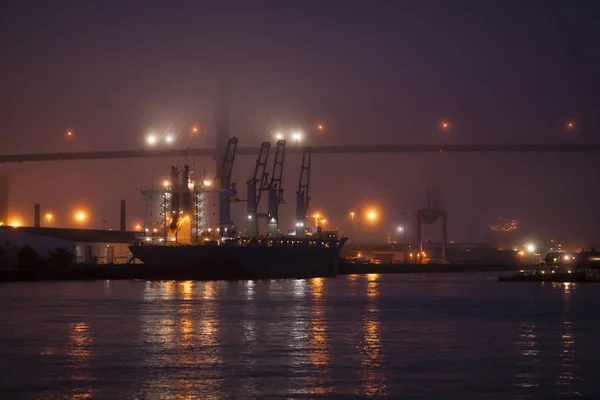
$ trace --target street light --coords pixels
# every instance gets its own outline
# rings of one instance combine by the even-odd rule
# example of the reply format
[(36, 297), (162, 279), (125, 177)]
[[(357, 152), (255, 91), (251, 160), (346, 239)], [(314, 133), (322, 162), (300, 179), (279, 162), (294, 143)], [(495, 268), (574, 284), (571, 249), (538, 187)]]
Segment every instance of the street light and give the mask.
[(170, 144), (171, 143), (174, 141), (174, 137), (171, 135), (167, 135), (165, 138), (165, 142)]
[(48, 226), (50, 226), (54, 217), (53, 214), (49, 213), (46, 213), (45, 216), (46, 221)]
[(82, 211), (79, 211), (75, 213), (75, 218), (79, 223), (81, 228), (82, 227), (83, 227), (84, 222), (86, 221), (87, 217), (86, 213)]
[(283, 133), (279, 132), (276, 132), (274, 136), (276, 140), (283, 140), (284, 138), (284, 137)]
[(296, 132), (292, 133), (292, 139), (297, 143), (299, 143), (302, 139), (302, 133), (300, 132)]

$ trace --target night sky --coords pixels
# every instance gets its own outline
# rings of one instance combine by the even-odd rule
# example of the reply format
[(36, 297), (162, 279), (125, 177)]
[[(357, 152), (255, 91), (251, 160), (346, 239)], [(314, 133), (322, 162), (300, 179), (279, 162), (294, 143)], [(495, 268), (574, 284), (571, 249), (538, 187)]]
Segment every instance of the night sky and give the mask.
[[(530, 143), (589, 143), (598, 141), (600, 98), (600, 1), (306, 1), (4, 1), (0, 18), (0, 97), (1, 153), (22, 153), (137, 149), (144, 146), (144, 136), (150, 132), (178, 134), (173, 147), (214, 146), (213, 108), (218, 81), (229, 81), (232, 89), (232, 134), (240, 138), (240, 146), (256, 146), (281, 128), (302, 128), (308, 144)], [(313, 169), (312, 208), (324, 211), (341, 232), (348, 234), (348, 213), (376, 203), (383, 210), (379, 236), (399, 223), (402, 212), (413, 212), (424, 204), (427, 183), (438, 181), (449, 216), (449, 240), (485, 241), (489, 225), (501, 217), (517, 219), (524, 236), (553, 238), (580, 245), (600, 244), (600, 213), (597, 204), (600, 188), (597, 154), (454, 154), (410, 155), (315, 155)], [(10, 177), (10, 215), (32, 225), (34, 202), (56, 214), (59, 225), (73, 226), (73, 211), (81, 206), (90, 211), (89, 227), (118, 228), (119, 199), (127, 198), (130, 228), (142, 220), (144, 201), (139, 190), (168, 176), (169, 167), (186, 162), (215, 171), (211, 158), (119, 160), (13, 164), (0, 165), (0, 172)], [(289, 156), (284, 183), (287, 203), (282, 208), (284, 224), (292, 228), (300, 157)], [(235, 166), (234, 179), (241, 188), (251, 173), (254, 157), (243, 156)], [(234, 206), (234, 217), (242, 224), (243, 203)], [(190, 138), (191, 127), (198, 125), (202, 132)], [(449, 130), (439, 129), (442, 121), (450, 121)], [(318, 122), (326, 126), (325, 132), (315, 132)]]

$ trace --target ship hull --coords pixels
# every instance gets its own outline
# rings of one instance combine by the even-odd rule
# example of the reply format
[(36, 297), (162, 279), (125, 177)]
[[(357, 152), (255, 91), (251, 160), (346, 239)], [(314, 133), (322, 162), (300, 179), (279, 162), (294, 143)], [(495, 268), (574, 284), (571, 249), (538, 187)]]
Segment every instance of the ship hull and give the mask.
[(340, 254), (345, 239), (336, 247), (272, 246), (142, 246), (135, 245), (130, 247), (132, 254), (149, 268), (158, 279), (227, 280), (301, 278), (324, 277), (337, 276)]

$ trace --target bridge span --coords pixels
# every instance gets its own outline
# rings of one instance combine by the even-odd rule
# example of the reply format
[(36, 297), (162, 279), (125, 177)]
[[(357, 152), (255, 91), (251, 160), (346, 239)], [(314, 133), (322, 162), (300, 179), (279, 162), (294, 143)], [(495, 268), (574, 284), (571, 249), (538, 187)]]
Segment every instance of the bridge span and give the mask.
[[(441, 152), (462, 153), (507, 153), (528, 152), (547, 153), (551, 152), (562, 153), (576, 152), (583, 153), (600, 153), (600, 144), (447, 144), (435, 145), (430, 144), (426, 145), (355, 145), (333, 146), (312, 146), (312, 154), (350, 154), (437, 153)], [(143, 149), (139, 150), (111, 151), (41, 153), (0, 155), (0, 163), (14, 163), (52, 161), (89, 160), (110, 159), (153, 158), (211, 156), (216, 155), (216, 149)], [(237, 154), (244, 155), (255, 155), (259, 153), (259, 147), (242, 147), (237, 149)], [(304, 145), (291, 144), (286, 147), (286, 153), (302, 153)]]

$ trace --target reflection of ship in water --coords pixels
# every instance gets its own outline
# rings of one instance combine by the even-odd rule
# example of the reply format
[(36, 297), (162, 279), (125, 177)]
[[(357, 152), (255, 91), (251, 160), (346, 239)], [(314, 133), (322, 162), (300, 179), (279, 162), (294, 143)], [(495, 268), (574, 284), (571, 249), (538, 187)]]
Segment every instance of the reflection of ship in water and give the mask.
[(382, 347), (380, 333), (379, 311), (375, 303), (379, 294), (378, 283), (380, 275), (376, 274), (367, 274), (366, 292), (368, 304), (364, 314), (363, 327), (364, 334), (360, 349), (362, 368), (361, 377), (363, 385), (363, 391), (364, 395), (369, 397), (386, 395), (387, 385), (382, 371), (383, 367), (381, 363), (382, 353)]
[[(141, 341), (147, 347), (145, 363), (146, 367), (163, 371), (158, 375), (152, 375), (148, 381), (143, 383), (139, 398), (153, 398), (166, 392), (177, 398), (199, 398), (213, 400), (222, 399), (222, 378), (217, 372), (222, 362), (219, 343), (219, 329), (220, 309), (216, 300), (219, 290), (219, 282), (210, 282), (198, 283), (189, 281), (176, 283), (171, 281), (165, 282), (147, 282), (144, 294), (144, 307), (141, 313)], [(202, 348), (202, 358), (197, 353), (198, 348)], [(202, 300), (202, 305), (198, 308), (198, 300)]]
[(330, 366), (331, 361), (329, 354), (327, 333), (328, 329), (327, 321), (325, 315), (325, 305), (322, 298), (324, 290), (325, 281), (321, 278), (314, 278), (309, 281), (311, 297), (310, 318), (311, 323), (310, 328), (309, 353), (309, 361), (312, 366), (311, 380), (310, 385), (312, 389), (310, 392), (311, 395), (321, 396), (331, 394), (334, 389), (331, 385), (331, 380), (328, 375), (331, 373)]

